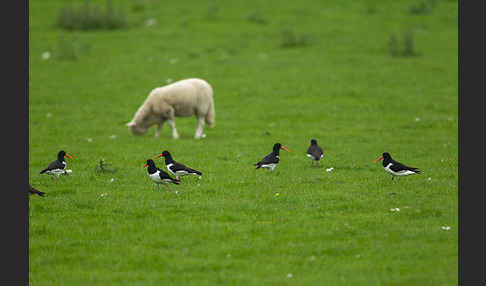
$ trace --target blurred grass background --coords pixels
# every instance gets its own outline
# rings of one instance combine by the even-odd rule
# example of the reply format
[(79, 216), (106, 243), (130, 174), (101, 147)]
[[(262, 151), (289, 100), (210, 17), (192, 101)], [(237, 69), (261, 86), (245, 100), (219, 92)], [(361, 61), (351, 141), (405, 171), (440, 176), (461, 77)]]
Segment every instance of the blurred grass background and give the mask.
[[(341, 285), (457, 285), (457, 151), (457, 66), (458, 60), (457, 1), (223, 1), (29, 1), (29, 101), (29, 155), (31, 184), (48, 195), (30, 198), (29, 253), (30, 285)], [(142, 137), (131, 136), (126, 125), (152, 88), (189, 77), (201, 77), (213, 85), (216, 110), (216, 128), (205, 128), (206, 138), (194, 141), (196, 118), (175, 118), (181, 140), (171, 140), (170, 126), (164, 125), (160, 139), (154, 138), (155, 127)], [(171, 192), (157, 191), (141, 166), (146, 160), (167, 149), (178, 160), (204, 172), (202, 180), (187, 178)], [(386, 150), (398, 161), (423, 169), (423, 174), (394, 181), (374, 160)], [(67, 162), (73, 174), (54, 180), (38, 173), (63, 149), (75, 158)], [(274, 142), (280, 142), (292, 152), (281, 152), (281, 161), (273, 173), (255, 169), (252, 165), (270, 152)], [(320, 168), (311, 168), (305, 151), (312, 137), (325, 149)], [(113, 165), (114, 173), (95, 172), (101, 158)]]

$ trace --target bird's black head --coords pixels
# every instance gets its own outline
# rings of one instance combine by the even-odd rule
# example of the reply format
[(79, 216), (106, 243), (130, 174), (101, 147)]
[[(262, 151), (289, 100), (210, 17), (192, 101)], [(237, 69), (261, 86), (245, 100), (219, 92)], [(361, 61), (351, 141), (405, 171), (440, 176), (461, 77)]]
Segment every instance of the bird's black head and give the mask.
[(155, 164), (153, 160), (151, 159), (147, 159), (146, 163), (141, 167), (144, 168), (148, 166), (149, 171), (150, 170), (154, 168), (155, 168)]
[(71, 159), (73, 158), (69, 155), (63, 150), (62, 150), (58, 152), (58, 160), (60, 161), (64, 161), (64, 157), (66, 156)]
[(382, 157), (381, 155), (377, 160), (376, 158), (375, 163), (383, 159), (383, 164), (386, 165), (391, 159), (391, 155), (387, 152), (382, 153)]
[(154, 161), (152, 159), (148, 159), (147, 161), (147, 165), (150, 167), (154, 167), (155, 165)]
[(165, 150), (162, 152), (162, 156), (166, 157), (170, 157), (172, 155), (168, 152), (170, 151)]
[(317, 145), (317, 140), (315, 139), (311, 139), (311, 145)]
[(161, 155), (165, 158), (165, 162), (166, 164), (170, 164), (173, 160), (170, 153), (168, 152), (170, 151), (164, 150)]
[(170, 153), (168, 152), (170, 151), (164, 150), (161, 154), (153, 158), (156, 159), (162, 157), (166, 158), (165, 159), (165, 163), (168, 164), (172, 162), (173, 160)]
[(275, 154), (279, 154), (280, 149), (284, 150), (288, 152), (290, 151), (287, 149), (279, 143), (277, 143), (279, 142), (275, 143), (273, 147), (273, 151)]

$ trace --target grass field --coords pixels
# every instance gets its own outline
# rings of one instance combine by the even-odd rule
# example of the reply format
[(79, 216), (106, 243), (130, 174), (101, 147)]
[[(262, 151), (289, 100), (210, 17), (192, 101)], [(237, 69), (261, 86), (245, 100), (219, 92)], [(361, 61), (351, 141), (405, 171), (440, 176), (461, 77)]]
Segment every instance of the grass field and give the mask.
[[(30, 197), (29, 246), (29, 285), (457, 285), (458, 279), (458, 62), (457, 1), (433, 1), (421, 14), (412, 9), (422, 1), (149, 1), (113, 1), (114, 6), (122, 6), (128, 27), (114, 30), (67, 31), (55, 26), (56, 19), (65, 1), (30, 1), (29, 163), (30, 183), (48, 195)], [(155, 126), (144, 137), (131, 136), (126, 125), (152, 88), (188, 77), (201, 77), (213, 85), (216, 110), (216, 128), (205, 128), (206, 138), (195, 141), (196, 118), (175, 118), (181, 139), (172, 140), (169, 125), (164, 126), (160, 139), (154, 138)], [(169, 150), (175, 159), (204, 172), (203, 178), (187, 177), (170, 192), (156, 189), (141, 165), (164, 150)], [(423, 173), (394, 181), (374, 160), (386, 151), (401, 162), (421, 168)], [(63, 149), (75, 159), (66, 161), (73, 174), (54, 180), (38, 173)], [(280, 142), (292, 152), (281, 152), (281, 162), (273, 172), (257, 169), (252, 165), (271, 151), (273, 143)], [(406, 31), (412, 31), (415, 56), (392, 56), (389, 46), (392, 34), (401, 42)], [(311, 167), (305, 152), (312, 137), (325, 149), (319, 168)], [(93, 171), (103, 157), (116, 171), (100, 174)], [(155, 160), (162, 169), (163, 160)]]

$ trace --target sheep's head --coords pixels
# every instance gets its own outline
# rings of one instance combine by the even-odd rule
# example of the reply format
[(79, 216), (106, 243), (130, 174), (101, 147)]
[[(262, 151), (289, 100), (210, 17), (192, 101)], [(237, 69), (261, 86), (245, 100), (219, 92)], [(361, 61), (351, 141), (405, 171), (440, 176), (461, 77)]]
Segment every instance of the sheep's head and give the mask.
[(131, 121), (125, 124), (127, 125), (130, 130), (133, 134), (139, 136), (143, 135), (148, 131), (148, 127), (143, 126), (140, 124), (136, 124), (133, 120)]
[(150, 102), (145, 102), (137, 111), (135, 115), (131, 121), (126, 124), (134, 135), (142, 135), (146, 133), (150, 127), (156, 124), (160, 124), (163, 120), (159, 112), (153, 108), (153, 104)]

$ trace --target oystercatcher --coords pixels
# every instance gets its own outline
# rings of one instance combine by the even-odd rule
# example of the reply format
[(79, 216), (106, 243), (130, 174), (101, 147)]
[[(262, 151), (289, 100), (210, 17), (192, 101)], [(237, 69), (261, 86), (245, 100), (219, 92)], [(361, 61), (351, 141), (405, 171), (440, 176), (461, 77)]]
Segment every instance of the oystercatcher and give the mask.
[(154, 162), (152, 159), (148, 159), (146, 164), (142, 165), (144, 169), (147, 165), (148, 167), (148, 174), (151, 180), (157, 184), (160, 189), (160, 183), (164, 184), (168, 191), (168, 184), (171, 183), (176, 184), (180, 184), (180, 181), (172, 178), (169, 174), (162, 170), (156, 167)]
[(178, 181), (180, 176), (181, 177), (187, 175), (198, 175), (200, 179), (202, 175), (202, 173), (201, 172), (186, 166), (184, 164), (174, 161), (170, 153), (166, 150), (159, 155), (153, 158), (156, 159), (162, 157), (164, 157), (166, 166), (169, 172), (175, 176)]
[(47, 173), (47, 174), (56, 175), (58, 176), (62, 174), (66, 174), (71, 172), (71, 170), (65, 170), (66, 164), (64, 157), (66, 156), (71, 159), (73, 160), (73, 158), (64, 151), (62, 149), (58, 154), (57, 159), (49, 164), (46, 168), (41, 171), (40, 174)]
[(316, 139), (311, 139), (311, 143), (308, 148), (306, 153), (307, 157), (311, 158), (312, 159), (311, 163), (311, 167), (314, 163), (315, 160), (318, 167), (319, 161), (323, 156), (323, 152), (322, 148), (318, 145)]
[(291, 152), (279, 143), (275, 143), (273, 147), (273, 151), (269, 154), (265, 156), (262, 160), (255, 164), (253, 165), (257, 166), (256, 169), (262, 168), (266, 168), (268, 170), (272, 170), (272, 172), (279, 162), (279, 155), (280, 149), (285, 150), (283, 151)]
[(376, 163), (382, 159), (383, 159), (383, 166), (385, 170), (386, 171), (392, 174), (392, 180), (396, 177), (400, 178), (401, 176), (405, 176), (415, 174), (420, 174), (420, 170), (417, 168), (404, 165), (392, 159), (391, 155), (387, 152), (384, 152), (379, 158), (375, 160), (375, 164)]
[(43, 192), (39, 191), (33, 187), (29, 184), (29, 188), (28, 193), (31, 194), (36, 194), (40, 196), (44, 196), (46, 194)]

